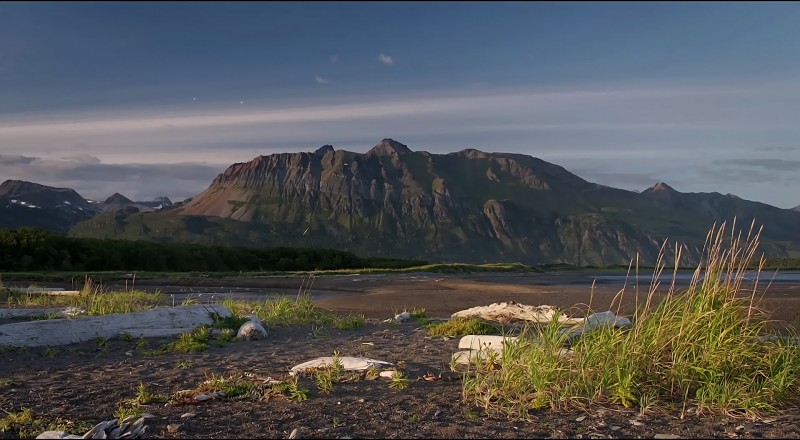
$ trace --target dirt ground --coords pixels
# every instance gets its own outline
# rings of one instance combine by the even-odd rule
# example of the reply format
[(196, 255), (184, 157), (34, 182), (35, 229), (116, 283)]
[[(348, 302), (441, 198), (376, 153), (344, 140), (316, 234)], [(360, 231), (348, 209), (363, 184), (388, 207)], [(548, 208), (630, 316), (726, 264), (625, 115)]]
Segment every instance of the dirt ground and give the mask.
[[(309, 290), (321, 306), (336, 312), (360, 312), (369, 318), (367, 327), (344, 332), (331, 328), (315, 333), (311, 326), (272, 328), (266, 340), (232, 343), (197, 353), (147, 356), (134, 349), (136, 342), (114, 339), (104, 348), (92, 342), (54, 348), (57, 354), (38, 348), (0, 353), (0, 381), (0, 407), (9, 412), (30, 408), (42, 416), (94, 422), (111, 419), (120, 402), (134, 397), (141, 382), (153, 393), (169, 394), (195, 388), (211, 375), (250, 374), (259, 379), (284, 379), (293, 365), (338, 351), (342, 356), (363, 356), (395, 363), (411, 380), (406, 390), (392, 390), (386, 378), (337, 384), (330, 395), (318, 394), (310, 378), (300, 382), (313, 393), (308, 401), (296, 402), (281, 398), (258, 401), (252, 399), (220, 398), (192, 404), (143, 406), (143, 410), (156, 416), (147, 420), (149, 438), (287, 438), (295, 428), (306, 438), (653, 438), (658, 434), (670, 434), (685, 438), (800, 438), (800, 415), (794, 410), (750, 420), (720, 415), (697, 415), (689, 408), (683, 419), (678, 410), (661, 410), (644, 413), (613, 407), (592, 407), (587, 410), (535, 412), (529, 422), (490, 414), (462, 399), (461, 375), (450, 372), (450, 356), (457, 350), (458, 340), (430, 336), (414, 322), (391, 325), (380, 321), (404, 309), (424, 306), (430, 316), (444, 317), (463, 308), (510, 300), (528, 304), (549, 304), (565, 308), (591, 300), (596, 310), (606, 310), (621, 286), (602, 284), (592, 290), (581, 274), (556, 280), (546, 276), (500, 275), (441, 276), (433, 273), (397, 276), (360, 276), (318, 277)], [(269, 294), (298, 294), (302, 280), (298, 277), (282, 277), (265, 280), (205, 280), (168, 287), (163, 280), (152, 280), (138, 285), (181, 296), (210, 295), (257, 297)], [(765, 304), (786, 320), (796, 319), (800, 308), (798, 287), (778, 286), (765, 296)], [(636, 303), (632, 290), (622, 301), (622, 311)], [(180, 423), (178, 433), (169, 433), (166, 426)], [(149, 340), (151, 349), (167, 340)], [(15, 438), (15, 433), (5, 432), (1, 438)], [(184, 413), (195, 413), (194, 417), (181, 419)], [(420, 380), (424, 375), (438, 380)]]

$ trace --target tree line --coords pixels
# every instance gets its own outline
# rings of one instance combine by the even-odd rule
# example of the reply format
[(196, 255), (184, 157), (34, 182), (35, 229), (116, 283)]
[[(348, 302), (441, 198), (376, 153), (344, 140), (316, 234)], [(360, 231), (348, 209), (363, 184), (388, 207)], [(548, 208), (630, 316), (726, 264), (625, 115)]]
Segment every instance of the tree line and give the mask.
[(380, 258), (363, 258), (347, 252), (330, 249), (279, 247), (272, 248), (248, 247), (207, 246), (193, 244), (81, 238), (71, 237), (30, 227), (13, 229), (0, 229), (0, 271), (123, 271), (134, 270), (164, 272), (180, 272), (203, 271), (214, 272), (237, 271), (296, 271), (376, 268), (403, 268), (428, 264), (422, 261)]

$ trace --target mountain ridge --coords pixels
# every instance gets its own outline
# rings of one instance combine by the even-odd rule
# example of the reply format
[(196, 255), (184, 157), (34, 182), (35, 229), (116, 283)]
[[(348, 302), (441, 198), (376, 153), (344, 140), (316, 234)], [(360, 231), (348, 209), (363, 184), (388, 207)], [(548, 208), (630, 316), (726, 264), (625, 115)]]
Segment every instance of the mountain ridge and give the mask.
[(689, 262), (698, 258), (707, 230), (715, 223), (737, 219), (748, 224), (753, 217), (766, 224), (764, 248), (777, 256), (798, 253), (800, 215), (796, 212), (717, 193), (680, 193), (661, 181), (641, 193), (591, 183), (561, 167), (531, 156), (512, 153), (491, 153), (469, 148), (443, 155), (411, 150), (408, 146), (387, 137), (363, 154), (324, 146), (312, 152), (282, 153), (256, 157), (250, 161), (233, 164), (213, 179), (208, 188), (178, 206), (153, 214), (141, 213), (113, 220), (104, 215), (72, 229), (74, 235), (102, 237), (117, 234), (132, 238), (158, 240), (180, 239), (198, 242), (330, 247), (366, 255), (467, 262), (514, 261), (529, 263), (563, 262), (581, 265), (626, 264), (637, 257), (648, 265), (654, 263), (664, 239), (676, 240), (687, 245), (682, 256)]

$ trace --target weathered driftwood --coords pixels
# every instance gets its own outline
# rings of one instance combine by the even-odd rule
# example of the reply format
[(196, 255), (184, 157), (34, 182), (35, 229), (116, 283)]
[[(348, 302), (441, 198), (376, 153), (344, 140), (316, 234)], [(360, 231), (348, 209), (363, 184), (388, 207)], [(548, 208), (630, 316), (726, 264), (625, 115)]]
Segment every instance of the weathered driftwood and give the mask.
[(564, 324), (574, 324), (582, 322), (582, 318), (575, 318), (556, 313), (559, 311), (554, 307), (547, 305), (534, 306), (516, 303), (511, 301), (509, 302), (494, 303), (488, 306), (480, 306), (456, 312), (452, 314), (451, 318), (469, 318), (476, 317), (491, 321), (496, 321), (502, 323), (527, 322), (545, 324), (551, 322), (558, 314), (558, 322)]
[(15, 308), (7, 309), (0, 309), (0, 319), (29, 318), (59, 313), (61, 313), (65, 308)]
[(213, 320), (209, 312), (216, 312), (222, 317), (231, 316), (230, 310), (220, 305), (214, 305), (213, 308), (203, 305), (191, 305), (182, 307), (162, 308), (139, 312), (88, 317), (73, 319), (55, 319), (0, 325), (0, 346), (11, 346), (30, 347), (64, 345), (92, 340), (98, 337), (112, 338), (126, 332), (135, 337), (169, 337), (191, 330), (199, 326), (212, 324)]
[(23, 293), (30, 295), (36, 295), (59, 296), (79, 296), (82, 292), (73, 290), (69, 291), (62, 290), (58, 291), (54, 290), (30, 290)]
[[(361, 357), (355, 357), (343, 356), (339, 358), (344, 370), (349, 371), (364, 371), (373, 367), (378, 368), (384, 368), (391, 367), (393, 364), (389, 362)], [(320, 357), (315, 359), (299, 364), (291, 368), (290, 374), (300, 374), (306, 371), (327, 367), (333, 365), (334, 357)]]

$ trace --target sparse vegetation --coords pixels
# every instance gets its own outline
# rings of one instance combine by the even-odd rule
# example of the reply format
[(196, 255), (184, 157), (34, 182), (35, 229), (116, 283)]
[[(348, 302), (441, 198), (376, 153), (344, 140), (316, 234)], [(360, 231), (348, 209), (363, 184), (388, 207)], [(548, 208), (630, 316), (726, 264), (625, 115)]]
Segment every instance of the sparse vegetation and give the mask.
[[(705, 258), (695, 272), (693, 281), (685, 292), (670, 291), (656, 304), (657, 284), (651, 287), (647, 301), (634, 313), (632, 329), (624, 331), (611, 327), (594, 330), (573, 344), (569, 353), (564, 352), (568, 334), (554, 322), (535, 332), (529, 331), (514, 342), (505, 344), (498, 369), (476, 367), (464, 380), (464, 399), (488, 410), (524, 418), (530, 409), (580, 407), (591, 403), (612, 404), (639, 408), (641, 412), (656, 405), (681, 409), (692, 404), (698, 412), (709, 411), (755, 415), (797, 400), (800, 390), (800, 346), (780, 338), (764, 341), (765, 319), (758, 307), (755, 288), (743, 288), (743, 278), (756, 252), (759, 234), (751, 231), (743, 242), (741, 233), (726, 235), (725, 224), (708, 232)], [(656, 271), (658, 275), (664, 267), (661, 263)]]
[(40, 433), (47, 430), (56, 430), (78, 432), (82, 432), (92, 428), (92, 423), (85, 421), (74, 421), (65, 419), (58, 417), (42, 417), (29, 408), (24, 408), (16, 412), (6, 412), (6, 415), (0, 419), (0, 433), (15, 433), (20, 438), (34, 438)]
[(503, 329), (499, 326), (479, 318), (457, 318), (444, 322), (428, 325), (428, 333), (433, 336), (447, 336), (454, 337), (468, 335), (472, 334), (475, 335), (500, 334)]

